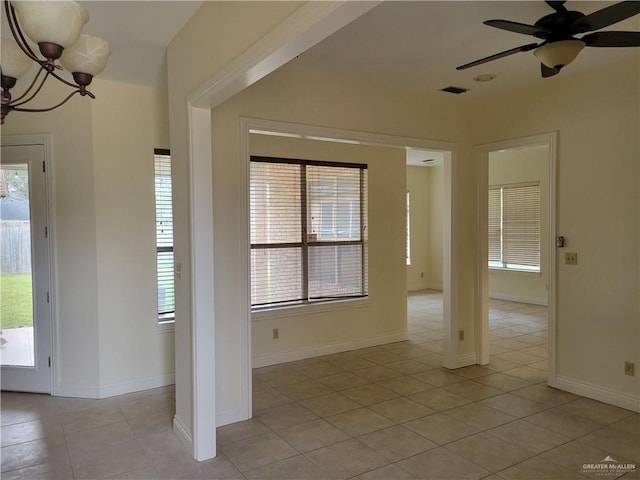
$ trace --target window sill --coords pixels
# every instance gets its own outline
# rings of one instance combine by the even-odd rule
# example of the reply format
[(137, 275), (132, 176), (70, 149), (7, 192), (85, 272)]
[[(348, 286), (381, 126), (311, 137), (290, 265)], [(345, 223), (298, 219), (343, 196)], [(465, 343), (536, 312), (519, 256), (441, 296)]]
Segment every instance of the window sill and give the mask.
[(158, 333), (173, 333), (175, 329), (175, 319), (169, 319), (171, 320), (163, 319), (158, 321), (156, 325), (156, 329)]
[(251, 319), (255, 321), (266, 320), (277, 318), (299, 316), (341, 310), (359, 308), (367, 308), (370, 304), (369, 296), (364, 298), (342, 300), (327, 302), (321, 302), (310, 304), (295, 305), (284, 307), (280, 307), (251, 312)]
[(495, 267), (489, 266), (489, 272), (496, 272), (511, 273), (521, 275), (533, 275), (540, 276), (542, 272), (540, 270), (536, 271), (512, 268), (505, 268)]

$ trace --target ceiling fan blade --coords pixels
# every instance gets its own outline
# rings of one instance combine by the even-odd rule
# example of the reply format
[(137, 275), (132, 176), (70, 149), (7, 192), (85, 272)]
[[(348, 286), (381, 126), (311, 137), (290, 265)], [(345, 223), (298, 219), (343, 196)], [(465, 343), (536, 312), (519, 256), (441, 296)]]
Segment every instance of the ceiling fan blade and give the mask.
[(466, 64), (458, 67), (455, 69), (460, 70), (465, 69), (489, 62), (495, 60), (517, 53), (531, 50), (539, 46), (535, 43), (529, 44), (507, 50)]
[(547, 66), (543, 63), (541, 63), (541, 73), (543, 78), (547, 78), (558, 74), (560, 70), (556, 68), (552, 68)]
[(623, 1), (597, 11), (579, 19), (575, 20), (571, 26), (571, 30), (572, 34), (583, 33), (600, 29), (619, 22), (640, 13), (640, 1)]
[(520, 23), (507, 20), (496, 19), (492, 20), (489, 20), (482, 22), (486, 25), (505, 30), (522, 34), (535, 36), (539, 38), (548, 38), (546, 37), (552, 33), (549, 30), (535, 26)]
[(581, 39), (585, 42), (587, 46), (596, 47), (640, 47), (640, 32), (610, 31), (603, 32), (596, 32), (586, 35)]
[(557, 12), (564, 12), (567, 10), (564, 6), (565, 1), (563, 0), (553, 1), (555, 0), (546, 0), (546, 3)]

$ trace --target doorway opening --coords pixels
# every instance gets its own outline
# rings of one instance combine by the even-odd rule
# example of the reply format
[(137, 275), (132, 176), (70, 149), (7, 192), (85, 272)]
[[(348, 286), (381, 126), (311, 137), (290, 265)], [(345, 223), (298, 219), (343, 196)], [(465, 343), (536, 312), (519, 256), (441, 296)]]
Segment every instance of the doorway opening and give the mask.
[(481, 360), (526, 382), (541, 383), (546, 381), (553, 386), (555, 379), (555, 158), (556, 133), (542, 135), (483, 146), (481, 150), (479, 183), (480, 229), (479, 255), (481, 319), (478, 323)]
[(52, 353), (52, 302), (50, 248), (47, 166), (48, 139), (44, 137), (2, 137), (2, 164), (0, 168), (0, 230), (2, 249), (0, 268), (1, 307), (0, 356), (2, 368), (2, 390), (42, 393), (52, 393), (51, 361)]
[[(408, 149), (425, 150), (439, 152), (441, 159), (442, 206), (441, 211), (442, 217), (447, 220), (443, 225), (451, 225), (451, 165), (454, 160), (455, 145), (444, 142), (402, 138), (384, 135), (306, 126), (254, 119), (243, 119), (243, 130), (245, 137), (242, 143), (246, 149), (241, 154), (241, 158), (246, 159), (247, 169), (250, 155), (257, 153), (252, 151), (252, 137), (279, 137), (285, 140), (294, 138), (332, 144), (346, 144), (354, 146), (391, 148), (399, 152), (403, 159)], [(247, 289), (246, 300), (247, 322), (246, 326), (247, 338), (252, 338), (253, 342), (246, 345), (246, 365), (259, 367), (352, 349), (349, 347), (341, 350), (332, 348), (344, 347), (344, 343), (304, 350), (300, 349), (282, 353), (272, 352), (268, 355), (256, 355), (256, 348), (264, 349), (264, 342), (259, 341), (256, 337), (265, 337), (258, 332), (264, 329), (262, 324), (252, 335), (251, 312)], [(447, 359), (456, 358), (455, 344), (450, 337), (451, 328), (450, 297), (451, 293), (449, 283), (445, 280), (442, 284), (440, 322), (440, 336), (434, 349), (438, 356), (439, 366), (447, 363)], [(445, 279), (451, 279), (450, 271), (451, 267), (450, 229), (441, 228), (442, 246), (440, 269)], [(250, 402), (253, 398), (250, 367), (243, 387), (247, 393), (247, 412), (249, 417), (253, 409)], [(376, 340), (373, 335), (370, 339), (362, 338), (363, 344), (354, 348), (373, 346)], [(273, 321), (273, 315), (268, 311), (266, 317), (259, 320)], [(407, 340), (406, 331), (402, 337), (392, 341)], [(273, 325), (269, 324), (269, 340)], [(284, 333), (280, 330), (276, 335)]]
[[(407, 149), (406, 159), (407, 169), (407, 305), (409, 340), (433, 352), (431, 362), (437, 361), (443, 350), (443, 224), (444, 152), (415, 149)], [(439, 367), (444, 363), (439, 360)]]

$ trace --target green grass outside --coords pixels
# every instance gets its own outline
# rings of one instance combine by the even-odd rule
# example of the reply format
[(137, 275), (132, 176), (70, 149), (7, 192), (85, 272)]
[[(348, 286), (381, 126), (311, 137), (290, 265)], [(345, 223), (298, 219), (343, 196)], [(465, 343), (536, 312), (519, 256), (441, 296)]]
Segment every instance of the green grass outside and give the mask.
[(31, 274), (2, 274), (0, 277), (0, 323), (2, 329), (8, 329), (22, 327), (29, 327), (33, 325), (32, 286), (32, 278)]

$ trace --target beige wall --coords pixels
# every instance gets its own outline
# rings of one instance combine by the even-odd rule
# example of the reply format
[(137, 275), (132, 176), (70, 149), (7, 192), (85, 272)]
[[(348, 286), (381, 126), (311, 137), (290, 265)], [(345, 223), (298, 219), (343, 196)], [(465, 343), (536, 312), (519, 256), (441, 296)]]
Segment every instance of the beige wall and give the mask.
[[(54, 360), (57, 379), (56, 392), (61, 395), (100, 397), (173, 383), (173, 334), (157, 332), (155, 308), (155, 256), (153, 185), (153, 147), (168, 148), (168, 122), (165, 90), (130, 85), (96, 79), (91, 88), (97, 98), (93, 100), (76, 97), (60, 109), (40, 114), (11, 113), (2, 129), (2, 135), (49, 133), (53, 134), (53, 191), (50, 196), (54, 210), (54, 258), (56, 273), (55, 289), (57, 356)], [(65, 92), (53, 84), (45, 94), (52, 98), (61, 97)]]
[(98, 305), (100, 358), (100, 379), (102, 388), (127, 389), (127, 383), (162, 385), (174, 383), (174, 339), (172, 330), (159, 330), (157, 324), (157, 291), (155, 281), (156, 258), (155, 251), (155, 216), (153, 148), (168, 148), (167, 94), (165, 90), (114, 82), (102, 81), (97, 84), (101, 90), (100, 101), (93, 104), (93, 150), (95, 190), (98, 286)]
[(407, 166), (407, 189), (411, 195), (411, 252), (412, 260), (411, 265), (407, 266), (407, 290), (412, 291), (428, 288), (438, 290), (443, 290), (443, 232), (442, 228), (443, 214), (443, 192), (444, 182), (442, 166), (423, 167)]
[[(360, 163), (368, 164), (368, 262), (369, 296), (367, 301), (348, 302), (340, 309), (338, 304), (314, 305), (311, 309), (298, 307), (254, 314), (252, 323), (253, 355), (253, 366), (261, 366), (339, 351), (406, 339), (406, 304), (403, 248), (405, 240), (404, 234), (405, 156), (404, 149), (342, 144), (311, 140), (259, 135), (250, 135), (250, 151), (251, 155)], [(272, 328), (279, 328), (279, 340), (272, 339)], [(219, 294), (223, 297), (230, 294), (223, 285)]]
[(548, 208), (549, 204), (549, 164), (548, 151), (546, 147), (511, 149), (489, 153), (489, 185), (504, 185), (537, 181), (540, 182), (540, 207), (541, 211), (540, 224), (540, 272), (512, 272), (504, 270), (489, 269), (489, 296), (492, 298), (544, 305), (548, 305), (548, 295), (547, 288), (548, 284), (549, 222)]
[[(520, 92), (505, 93), (499, 100), (476, 101), (474, 112), (476, 144), (526, 136), (543, 132), (558, 131), (557, 188), (557, 234), (565, 236), (566, 248), (557, 250), (557, 373), (564, 387), (586, 388), (589, 393), (599, 389), (616, 398), (637, 403), (639, 388), (638, 377), (624, 376), (624, 361), (639, 362), (640, 316), (638, 295), (639, 275), (637, 266), (640, 254), (638, 177), (639, 173), (639, 114), (640, 61), (633, 61), (574, 77), (568, 70), (550, 82), (542, 82)], [(562, 263), (565, 251), (578, 252), (578, 265), (572, 266)]]

